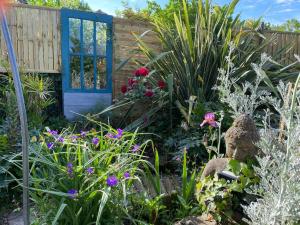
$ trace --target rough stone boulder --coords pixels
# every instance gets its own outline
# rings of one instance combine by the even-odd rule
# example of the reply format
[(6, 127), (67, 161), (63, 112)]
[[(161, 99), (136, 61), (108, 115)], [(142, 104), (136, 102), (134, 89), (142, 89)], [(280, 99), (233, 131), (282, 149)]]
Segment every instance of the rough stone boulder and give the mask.
[(254, 122), (250, 116), (246, 114), (242, 114), (234, 120), (233, 124), (227, 131), (225, 135), (226, 151), (226, 156), (240, 161), (244, 161), (248, 158), (254, 157), (258, 152), (258, 148), (254, 144), (259, 141), (260, 137)]
[(213, 159), (208, 162), (205, 167), (202, 174), (202, 178), (209, 176), (214, 176), (214, 174), (222, 171), (227, 167), (229, 160), (228, 158), (215, 158), (217, 159)]

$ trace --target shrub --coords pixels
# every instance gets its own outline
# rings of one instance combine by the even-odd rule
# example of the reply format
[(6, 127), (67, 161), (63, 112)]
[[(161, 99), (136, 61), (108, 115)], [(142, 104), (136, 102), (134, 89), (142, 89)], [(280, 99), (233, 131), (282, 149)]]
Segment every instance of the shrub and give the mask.
[(241, 163), (235, 160), (230, 160), (227, 169), (235, 174), (239, 178), (236, 180), (230, 181), (223, 178), (219, 178), (217, 174), (213, 177), (209, 176), (199, 181), (196, 186), (196, 196), (201, 208), (204, 212), (212, 214), (215, 220), (221, 222), (233, 220), (237, 213), (242, 213), (241, 202), (246, 196), (245, 190), (253, 184), (257, 184), (259, 180), (256, 176), (252, 167), (250, 164)]
[(262, 129), (261, 140), (258, 145), (264, 154), (264, 157), (258, 157), (259, 167), (254, 168), (261, 179), (259, 184), (248, 189), (250, 193), (256, 194), (259, 198), (249, 206), (245, 207), (245, 211), (250, 219), (250, 223), (256, 225), (264, 224), (268, 225), (283, 224), (299, 224), (300, 220), (300, 207), (299, 203), (300, 199), (300, 183), (299, 174), (300, 170), (299, 153), (300, 118), (299, 89), (300, 73), (298, 79), (293, 89), (289, 88), (291, 84), (287, 85), (281, 82), (277, 88), (282, 99), (277, 99), (273, 101), (273, 106), (277, 111), (281, 117), (281, 125), (280, 129), (276, 128), (270, 123), (272, 115), (268, 112), (264, 121), (264, 128)]

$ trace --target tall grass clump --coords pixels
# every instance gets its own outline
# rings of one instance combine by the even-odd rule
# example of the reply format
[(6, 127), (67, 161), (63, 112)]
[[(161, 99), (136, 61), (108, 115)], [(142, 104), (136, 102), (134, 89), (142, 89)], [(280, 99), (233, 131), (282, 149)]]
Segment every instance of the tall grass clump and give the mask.
[[(74, 134), (68, 130), (58, 131), (49, 129), (45, 134), (39, 137), (39, 141), (32, 144), (30, 151), (31, 175), (30, 191), (32, 200), (35, 204), (35, 224), (75, 224), (79, 225), (84, 224), (122, 224), (126, 220), (130, 221), (131, 219), (127, 209), (129, 206), (128, 196), (130, 196), (133, 186), (133, 181), (137, 179), (137, 174), (140, 172), (139, 165), (148, 163), (143, 159), (143, 152), (149, 141), (139, 144), (137, 142), (138, 136), (137, 132), (131, 133), (123, 132), (121, 129), (115, 130), (109, 126), (101, 124), (99, 130), (82, 131), (78, 134)], [(21, 166), (17, 156), (10, 160), (17, 166)]]
[[(182, 12), (174, 15), (175, 26), (167, 23), (163, 23), (158, 19), (153, 23), (155, 27), (154, 31), (157, 35), (162, 44), (164, 53), (158, 55), (144, 43), (142, 39), (139, 39), (140, 48), (149, 60), (148, 66), (153, 67), (158, 75), (165, 80), (171, 73), (174, 78), (174, 101), (178, 100), (183, 106), (188, 106), (187, 101), (190, 96), (197, 96), (199, 101), (204, 102), (215, 100), (216, 96), (212, 89), (217, 81), (219, 68), (224, 68), (227, 63), (226, 58), (230, 49), (230, 43), (233, 42), (237, 46), (237, 50), (234, 54), (233, 59), (234, 63), (241, 66), (235, 72), (235, 76), (240, 76), (250, 68), (251, 62), (257, 62), (265, 46), (273, 40), (266, 40), (257, 30), (259, 22), (253, 30), (244, 30), (239, 15), (234, 15), (235, 8), (240, 0), (234, 0), (228, 5), (222, 7), (215, 5), (209, 0), (198, 0), (196, 16), (190, 17), (191, 10), (188, 7), (186, 0), (182, 0)], [(258, 39), (262, 40), (258, 46)]]

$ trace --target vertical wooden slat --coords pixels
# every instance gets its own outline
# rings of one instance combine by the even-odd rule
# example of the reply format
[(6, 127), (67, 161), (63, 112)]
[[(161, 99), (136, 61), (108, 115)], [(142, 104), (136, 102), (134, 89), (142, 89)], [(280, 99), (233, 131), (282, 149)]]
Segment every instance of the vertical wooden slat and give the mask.
[(43, 59), (44, 69), (47, 71), (49, 71), (49, 59), (48, 42), (49, 37), (48, 26), (49, 20), (48, 15), (48, 11), (44, 10), (40, 10), (42, 17), (42, 19), (43, 23), (41, 29), (42, 27), (42, 37), (43, 55)]
[[(34, 40), (35, 38), (33, 28), (35, 20), (34, 19), (34, 10), (28, 10), (27, 20), (28, 22), (27, 26), (28, 32), (28, 63), (29, 69), (34, 69), (35, 65), (34, 60), (35, 62), (34, 53)], [(32, 22), (29, 22), (30, 21)]]
[(23, 38), (24, 40), (23, 32), (23, 28), (24, 22), (22, 16), (23, 18), (23, 8), (19, 8), (17, 11), (16, 15), (17, 19), (16, 22), (17, 20), (16, 26), (17, 24), (17, 38), (18, 52), (17, 50), (18, 58), (17, 56), (19, 65), (23, 70), (24, 68), (24, 53)]
[(52, 38), (53, 44), (53, 52), (54, 70), (58, 70), (59, 67), (58, 66), (59, 61), (58, 60), (58, 38), (57, 21), (57, 14), (56, 12), (52, 14), (52, 22), (53, 34)]
[(61, 28), (60, 15), (60, 11), (56, 11), (56, 22), (57, 38), (57, 46), (58, 62), (58, 70), (62, 69), (61, 68)]
[(37, 15), (38, 13), (38, 18), (37, 27), (39, 36), (38, 39), (38, 55), (39, 65), (39, 69), (43, 71), (45, 70), (44, 64), (44, 60), (43, 53), (44, 53), (43, 48), (43, 17), (42, 10), (38, 10)]
[(24, 69), (28, 69), (29, 68), (29, 64), (28, 60), (29, 56), (28, 51), (29, 53), (28, 36), (28, 29), (30, 22), (29, 24), (28, 17), (28, 11), (26, 7), (25, 9), (24, 7), (22, 16), (23, 26), (23, 55)]
[(50, 70), (54, 70), (53, 63), (53, 25), (52, 27), (53, 20), (51, 14), (52, 16), (52, 12), (50, 11), (48, 11), (48, 16), (47, 14), (48, 22), (48, 45), (47, 47), (49, 52), (48, 53), (48, 61), (49, 59), (48, 65), (48, 69)]

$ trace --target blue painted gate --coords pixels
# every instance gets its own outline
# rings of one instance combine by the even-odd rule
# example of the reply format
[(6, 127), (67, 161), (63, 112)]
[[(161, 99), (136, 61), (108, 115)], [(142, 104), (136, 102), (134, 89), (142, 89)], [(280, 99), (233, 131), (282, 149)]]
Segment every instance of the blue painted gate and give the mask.
[(62, 50), (63, 102), (64, 115), (70, 119), (74, 118), (77, 113), (82, 113), (99, 110), (106, 106), (111, 104), (112, 100), (112, 64), (113, 42), (112, 37), (113, 17), (109, 15), (82, 11), (66, 9), (62, 9), (61, 14)]

